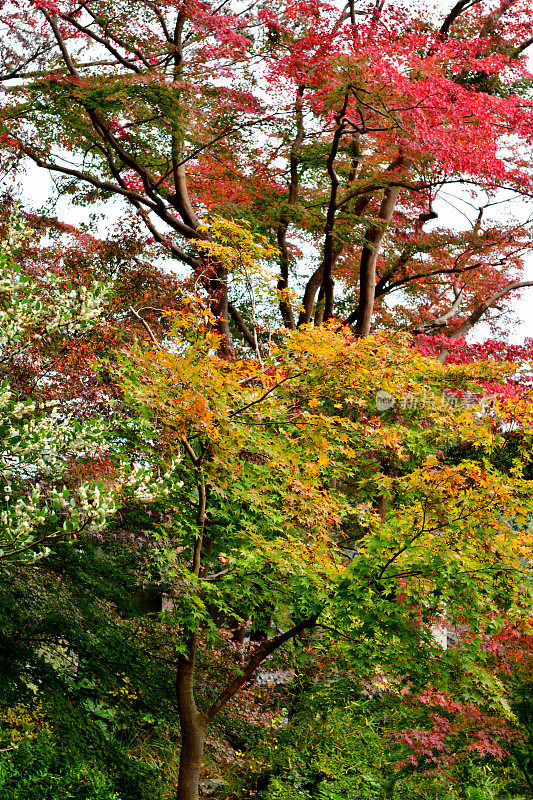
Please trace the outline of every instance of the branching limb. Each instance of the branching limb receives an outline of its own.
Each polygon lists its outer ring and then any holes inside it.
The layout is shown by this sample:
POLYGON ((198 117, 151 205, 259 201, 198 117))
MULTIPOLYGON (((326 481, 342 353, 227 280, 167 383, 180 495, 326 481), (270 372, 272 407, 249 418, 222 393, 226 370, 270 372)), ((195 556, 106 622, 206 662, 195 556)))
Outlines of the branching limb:
POLYGON ((520 281, 511 283, 479 305, 459 327, 459 328, 450 335, 449 339, 454 339, 466 335, 469 331, 481 318, 486 311, 492 307, 502 298, 511 292, 524 287, 533 286, 533 281, 520 281))
POLYGON ((296 328, 293 310, 287 295, 290 259, 286 237, 288 228, 290 224, 290 209, 296 205, 298 196, 299 178, 298 171, 299 161, 298 152, 304 138, 303 113, 303 99, 305 88, 302 84, 298 88, 295 105, 296 134, 291 146, 290 155, 290 181, 287 205, 282 211, 276 235, 280 254, 280 275, 277 286, 279 297, 279 306, 283 321, 286 327, 292 330, 296 328))
POLYGON ((242 672, 233 679, 221 692, 205 713, 206 719, 211 720, 252 677, 257 669, 265 659, 283 645, 305 630, 313 628, 316 624, 320 612, 311 615, 299 622, 284 633, 264 642, 255 652, 242 672))
POLYGON ((446 327, 451 319, 452 319, 456 316, 460 309, 463 291, 463 286, 458 292, 452 305, 444 314, 437 318, 429 321, 413 331, 414 334, 428 333, 440 328, 446 327))
POLYGON ((348 124, 344 117, 348 106, 349 96, 345 95, 342 109, 337 116, 337 128, 333 137, 332 145, 327 160, 327 169, 330 180, 330 196, 326 216, 322 278, 322 291, 324 298, 324 307, 323 317, 326 321, 333 316, 333 284, 332 273, 334 261, 334 232, 337 196, 339 187, 339 179, 335 167, 335 163, 339 150, 341 139, 348 124))
MULTIPOLYGON (((361 337, 369 335, 375 298, 376 276, 376 265, 381 243, 391 220, 401 189, 399 185, 387 187, 379 210, 378 217, 379 223, 371 226, 367 231, 365 237, 366 243, 361 254, 359 303, 356 310, 346 319, 345 324, 355 323, 355 334, 361 337)), ((401 155, 391 164, 390 169, 407 170, 411 164, 405 156, 401 155)))
POLYGON ((251 331, 239 312, 232 303, 228 302, 228 312, 248 345, 254 349, 255 349, 255 340, 251 331))
POLYGON ((163 349, 162 345, 159 342, 155 336, 151 328, 144 318, 142 318, 138 312, 130 305, 129 310, 142 325, 147 332, 153 342, 158 349, 163 349))

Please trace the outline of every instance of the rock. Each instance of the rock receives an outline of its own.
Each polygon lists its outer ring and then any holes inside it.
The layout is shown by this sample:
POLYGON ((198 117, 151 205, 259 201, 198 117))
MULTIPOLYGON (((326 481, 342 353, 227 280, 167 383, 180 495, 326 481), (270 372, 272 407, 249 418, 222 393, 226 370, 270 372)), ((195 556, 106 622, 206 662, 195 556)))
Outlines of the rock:
POLYGON ((206 779, 200 782, 199 786, 201 791, 204 796, 209 797, 213 795, 220 789, 227 786, 227 782, 221 778, 214 778, 210 779, 206 779))

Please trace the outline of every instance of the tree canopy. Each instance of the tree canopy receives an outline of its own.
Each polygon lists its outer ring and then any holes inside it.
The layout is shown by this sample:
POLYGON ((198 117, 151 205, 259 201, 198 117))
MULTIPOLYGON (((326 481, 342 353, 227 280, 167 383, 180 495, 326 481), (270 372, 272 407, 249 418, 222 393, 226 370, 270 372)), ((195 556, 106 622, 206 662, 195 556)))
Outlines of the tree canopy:
POLYGON ((162 249, 190 269, 190 284, 204 286, 231 352, 232 332, 253 346, 253 331, 245 296, 214 260, 207 264, 200 243, 210 235, 201 227, 213 214, 249 221, 254 231, 268 237, 274 248, 270 258, 277 281, 280 321, 287 328, 335 316, 365 335, 373 324, 463 335, 490 309, 508 309, 511 296, 527 283, 522 277, 524 258, 530 248, 528 216, 490 215, 491 204, 503 197, 530 196, 531 114, 527 55, 532 29, 527 2, 459 2, 446 13, 413 5, 345 5, 304 2, 237 4, 130 2, 113 6, 92 1, 84 4, 33 2, 4 5, 2 136, 5 165, 27 158, 52 171, 60 188, 82 204, 113 197, 122 199, 121 215, 138 214, 162 249), (467 224, 436 222, 435 202, 459 185, 465 192, 467 224))
POLYGON ((527 58, 533 27, 527 2, 462 0, 447 12, 411 4, 221 3, 132 0, 122 3, 2 2, 1 163, 16 182, 28 161, 53 175, 59 195, 88 208, 87 223, 76 226, 48 207, 39 211, 20 207, 6 190, 0 208, 0 573, 1 740, 0 785, 6 797, 88 797, 106 800, 207 797, 206 771, 225 765, 223 793, 268 800, 435 797, 505 800, 532 792, 530 649, 533 485, 531 471, 531 339, 517 346, 505 341, 513 299, 531 283, 524 274, 530 249, 531 87, 527 58), (464 338, 480 320, 488 321, 494 338, 481 342, 464 338), (277 694, 263 685, 278 670, 284 685, 277 694), (108 213, 111 221, 103 234, 97 216, 108 213), (444 213, 446 199, 466 213, 444 213))

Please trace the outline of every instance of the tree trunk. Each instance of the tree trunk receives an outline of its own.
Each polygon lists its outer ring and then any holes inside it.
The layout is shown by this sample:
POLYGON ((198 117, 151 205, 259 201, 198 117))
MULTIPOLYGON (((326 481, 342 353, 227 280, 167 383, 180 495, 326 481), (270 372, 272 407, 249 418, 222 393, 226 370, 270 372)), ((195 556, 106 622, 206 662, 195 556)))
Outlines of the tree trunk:
POLYGON ((194 697, 194 658, 196 647, 196 637, 192 635, 189 644, 190 658, 179 657, 176 681, 176 690, 182 739, 176 800, 198 800, 199 792, 199 782, 205 741, 207 729, 207 720, 203 714, 198 711, 194 697))
MULTIPOLYGON (((192 630, 187 638, 187 655, 179 655, 176 677, 176 694, 181 732, 181 748, 178 783, 176 800, 198 800, 200 775, 208 721, 207 716, 201 713, 196 706, 194 691, 195 663, 198 639, 198 630, 192 630)), ((197 517, 198 531, 194 547, 191 570, 197 578, 202 572, 202 551, 204 540, 208 494, 201 462, 210 451, 202 444, 200 450, 200 456, 196 455, 189 442, 185 439, 185 447, 197 471, 198 499, 197 517)), ((206 536, 206 549, 210 554, 212 543, 211 536, 206 536)))
POLYGON ((360 295, 358 313, 355 328, 356 335, 360 337, 369 336, 375 299, 376 275, 376 266, 382 240, 385 234, 387 227, 391 220, 400 192, 400 186, 390 186, 385 192, 378 216, 380 226, 375 225, 367 230, 366 235, 367 244, 363 248, 361 259, 360 278, 360 295))
POLYGON ((178 786, 176 800, 198 800, 199 794, 199 783, 206 733, 206 726, 201 714, 197 713, 197 718, 192 724, 184 725, 183 720, 181 726, 182 744, 180 756, 178 786))

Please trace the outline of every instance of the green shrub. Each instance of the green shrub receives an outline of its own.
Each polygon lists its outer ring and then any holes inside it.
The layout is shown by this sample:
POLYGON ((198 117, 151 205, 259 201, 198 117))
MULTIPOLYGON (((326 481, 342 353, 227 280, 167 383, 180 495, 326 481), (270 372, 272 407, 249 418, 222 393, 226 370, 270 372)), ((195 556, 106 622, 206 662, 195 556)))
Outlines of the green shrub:
POLYGON ((46 731, 35 737, 24 739, 19 745, 1 754, 0 765, 0 797, 4 800, 123 800, 123 797, 114 790, 110 778, 69 749, 60 747, 46 731))
POLYGON ((318 708, 312 706, 292 717, 288 727, 275 732, 250 754, 250 772, 246 791, 234 792, 230 797, 251 797, 266 800, 509 800, 518 796, 510 788, 517 776, 513 765, 479 760, 475 753, 460 760, 456 767, 441 770, 424 770, 409 766, 398 769, 397 764, 406 755, 392 743, 386 732, 395 726, 391 710, 363 703, 355 708, 318 708))

